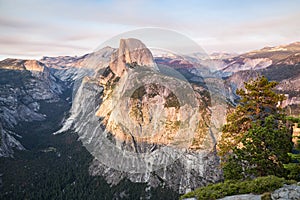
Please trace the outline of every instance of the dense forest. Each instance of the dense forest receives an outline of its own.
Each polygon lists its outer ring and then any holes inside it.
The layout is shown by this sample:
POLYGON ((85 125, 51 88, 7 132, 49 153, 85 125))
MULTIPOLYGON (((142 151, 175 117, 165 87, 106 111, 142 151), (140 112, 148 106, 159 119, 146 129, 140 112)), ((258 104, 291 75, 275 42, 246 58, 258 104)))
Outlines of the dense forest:
POLYGON ((0 158, 0 170, 2 178, 2 185, 0 188, 0 199, 114 199, 121 197, 124 199, 140 199, 140 197, 151 197, 155 199, 161 198, 166 199, 178 199, 179 195, 175 192, 166 188, 161 187, 149 189, 145 183, 133 183, 126 179, 122 181, 117 185, 111 186, 100 176, 89 176, 89 166, 93 158, 80 142, 76 133, 68 132, 58 135, 52 135, 57 129, 66 112, 70 107, 69 103, 62 100, 57 103, 41 103, 41 112, 47 115, 46 121, 30 123, 19 124, 15 131, 22 136, 21 141, 27 150, 23 151, 15 151, 14 158, 0 158))

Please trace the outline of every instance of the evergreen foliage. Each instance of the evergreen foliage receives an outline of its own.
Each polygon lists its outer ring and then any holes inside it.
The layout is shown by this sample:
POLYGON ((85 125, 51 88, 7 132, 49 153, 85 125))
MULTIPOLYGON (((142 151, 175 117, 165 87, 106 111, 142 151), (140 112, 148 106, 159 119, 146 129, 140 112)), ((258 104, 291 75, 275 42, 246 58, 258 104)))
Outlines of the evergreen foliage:
POLYGON ((233 112, 227 116, 227 124, 224 124, 222 138, 218 144, 219 154, 222 159, 224 173, 225 179, 243 179, 271 175, 284 176, 286 172, 283 166, 290 161, 288 154, 292 149, 293 146, 291 138, 291 132, 289 128, 286 124, 285 116, 278 104, 280 102, 284 100, 284 96, 276 93, 274 89, 277 84, 276 82, 270 82, 264 77, 260 77, 245 84, 245 89, 241 89, 237 90, 237 94, 241 97, 239 104, 233 112))
MULTIPOLYGON (((294 136, 297 138, 297 142, 294 149, 292 153, 289 153, 290 159, 291 157, 292 162, 289 163, 284 165, 285 169, 287 169, 289 172, 287 177, 290 179, 294 179, 295 180, 300 181, 300 136, 294 136)), ((287 119, 291 122, 297 125, 298 129, 300 126, 300 116, 299 118, 293 117, 288 117, 287 119)))
POLYGON ((260 177, 253 180, 239 181, 228 180, 224 182, 210 185, 203 187, 197 188, 197 189, 182 196, 181 195, 181 199, 195 197, 200 200, 208 200, 222 198, 226 196, 251 193, 258 194, 262 194, 267 192, 271 192, 281 187, 285 184, 293 184, 297 182, 293 181, 289 181, 275 176, 267 176, 265 177, 260 177))

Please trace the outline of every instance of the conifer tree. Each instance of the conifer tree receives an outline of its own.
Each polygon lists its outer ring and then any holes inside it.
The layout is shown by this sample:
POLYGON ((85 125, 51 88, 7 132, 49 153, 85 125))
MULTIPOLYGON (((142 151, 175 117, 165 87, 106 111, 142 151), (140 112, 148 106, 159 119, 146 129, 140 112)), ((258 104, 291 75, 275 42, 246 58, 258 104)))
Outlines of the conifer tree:
POLYGON ((285 124, 285 117, 279 105, 284 99, 283 95, 277 94, 274 90, 277 84, 276 82, 270 82, 263 76, 245 83, 245 89, 240 89, 236 92, 241 98, 237 107, 227 117, 227 122, 223 127, 222 136, 218 144, 219 155, 221 156, 225 178, 234 179, 238 179, 250 177, 269 175, 277 175, 282 176, 284 172, 283 164, 288 163, 289 161, 287 154, 292 148, 291 134, 289 129, 285 124))
MULTIPOLYGON (((289 155, 292 161, 289 163, 284 165, 285 169, 286 169, 290 172, 289 173, 287 177, 290 179, 293 179, 299 181, 300 181, 300 136, 298 135, 297 135, 293 137, 295 137, 297 141, 294 145, 294 149, 292 153, 289 153, 289 155)), ((287 120, 292 123, 294 124, 293 128, 300 128, 300 117, 287 117, 287 120)))

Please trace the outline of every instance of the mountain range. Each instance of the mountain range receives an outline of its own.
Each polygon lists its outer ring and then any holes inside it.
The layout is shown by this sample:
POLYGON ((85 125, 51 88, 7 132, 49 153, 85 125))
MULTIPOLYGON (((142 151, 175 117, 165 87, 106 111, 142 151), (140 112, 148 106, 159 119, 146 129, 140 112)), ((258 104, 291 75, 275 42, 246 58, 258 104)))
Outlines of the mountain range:
POLYGON ((14 151, 31 151, 31 146, 24 140, 30 140, 34 143, 35 138, 30 138, 25 132, 29 122, 43 127, 43 123, 53 122, 51 133, 55 134, 54 138, 71 131, 78 135, 78 139, 94 158, 89 167, 89 173, 95 176, 101 176, 109 185, 117 185, 125 178, 134 183, 146 183, 150 187, 166 187, 179 193, 184 193, 194 188, 221 180, 222 176, 219 166, 219 159, 216 153, 215 145, 220 134, 220 128, 224 124, 227 110, 235 106, 239 99, 235 92, 237 88, 242 88, 244 82, 261 75, 265 76, 270 80, 278 81, 277 91, 287 96, 282 105, 289 115, 300 115, 300 42, 274 47, 266 47, 262 49, 241 54, 213 53, 209 59, 187 55, 177 55, 163 54, 154 57, 150 50, 139 39, 121 39, 118 48, 107 47, 79 57, 66 56, 52 57, 44 57, 39 60, 23 60, 10 58, 0 61, 0 133, 1 137, 0 157, 14 157, 14 151), (54 119, 55 114, 60 116, 54 119))

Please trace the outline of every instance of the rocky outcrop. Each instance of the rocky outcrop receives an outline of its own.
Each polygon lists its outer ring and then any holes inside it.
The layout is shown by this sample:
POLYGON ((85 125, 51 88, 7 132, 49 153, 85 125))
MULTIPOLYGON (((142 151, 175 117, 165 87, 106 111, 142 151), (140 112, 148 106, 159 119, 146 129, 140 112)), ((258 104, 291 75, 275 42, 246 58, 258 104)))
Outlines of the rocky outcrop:
POLYGON ((0 69, 15 70, 26 70, 24 64, 25 61, 24 60, 16 59, 7 58, 7 59, 1 61, 0 68, 0 69))
POLYGON ((219 161, 214 148, 218 126, 213 122, 217 121, 215 104, 222 105, 211 100, 207 85, 199 84, 190 84, 182 75, 171 68, 158 69, 149 50, 138 40, 132 39, 120 40, 120 47, 112 56, 109 66, 103 70, 99 70, 95 76, 84 79, 74 99, 70 117, 66 121, 62 129, 58 133, 71 129, 78 133, 79 138, 95 159, 90 169, 91 174, 104 176, 109 183, 116 184, 123 178, 127 178, 134 182, 141 182, 148 183, 150 187, 162 186, 171 188, 181 193, 189 190, 222 179, 219 166, 219 161))
POLYGON ((45 66, 42 65, 42 64, 35 60, 27 60, 24 62, 24 66, 26 70, 33 72, 44 72, 45 66))
POLYGON ((243 195, 239 195, 229 196, 224 198, 218 199, 221 200, 261 200, 261 195, 247 194, 241 194, 243 195))
POLYGON ((296 184, 290 185, 284 185, 283 187, 278 189, 274 191, 271 195, 272 200, 299 200, 300 198, 300 183, 296 184))
POLYGON ((122 39, 120 40, 120 44, 118 50, 114 53, 112 55, 110 65, 109 63, 110 68, 115 75, 121 77, 128 67, 129 67, 128 64, 151 67, 155 68, 156 66, 155 62, 153 61, 153 57, 149 49, 140 41, 136 39, 130 38, 128 39, 122 39))

